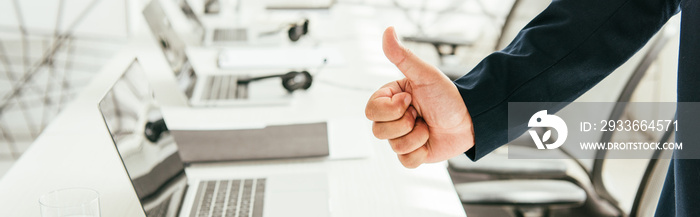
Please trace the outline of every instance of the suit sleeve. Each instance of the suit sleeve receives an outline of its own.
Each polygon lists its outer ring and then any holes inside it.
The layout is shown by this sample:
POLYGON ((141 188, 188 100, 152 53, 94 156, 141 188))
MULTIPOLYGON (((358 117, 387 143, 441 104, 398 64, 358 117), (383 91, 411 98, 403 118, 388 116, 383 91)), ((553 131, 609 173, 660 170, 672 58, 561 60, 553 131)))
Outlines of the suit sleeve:
MULTIPOLYGON (((604 78, 627 60, 645 44, 678 10, 679 0, 554 0, 547 8, 520 31, 512 42, 505 49, 490 54, 466 75, 454 81, 472 117, 475 136, 475 146, 465 153, 470 159, 477 160, 504 144, 508 142, 507 106, 509 102, 561 102, 565 105, 577 98, 604 78)), ((551 110, 558 111, 562 106, 552 106, 551 110)), ((523 127, 515 130, 521 133, 527 130, 523 127)))

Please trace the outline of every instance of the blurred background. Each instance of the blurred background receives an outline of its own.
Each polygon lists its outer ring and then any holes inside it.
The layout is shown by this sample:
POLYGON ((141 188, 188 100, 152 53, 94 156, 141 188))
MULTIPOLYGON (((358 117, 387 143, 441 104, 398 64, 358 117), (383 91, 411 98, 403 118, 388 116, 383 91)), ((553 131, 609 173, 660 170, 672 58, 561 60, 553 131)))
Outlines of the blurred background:
MULTIPOLYGON (((0 178, 31 145, 57 114, 61 112, 111 57, 133 37, 150 33, 146 24, 142 22, 142 8, 150 1, 144 0, 0 0, 0 178)), ((386 66, 377 72, 357 72, 334 75, 322 74, 319 81, 366 90, 376 89, 390 79, 367 80, 361 84, 348 82, 348 77, 383 76, 393 79, 401 76, 399 72, 391 67, 381 52, 381 32, 388 26, 395 26, 405 45, 420 57, 437 66, 451 78, 456 78, 466 73, 487 55, 508 45, 522 27, 548 6, 551 1, 541 0, 320 0, 266 1, 222 0, 213 5, 203 0, 187 0, 196 11, 207 13, 234 7, 237 14, 232 19, 239 25, 253 26, 295 22, 301 16, 309 20, 310 31, 302 43, 345 41, 358 42, 352 49, 371 50, 374 55, 345 57, 345 62, 351 64, 355 59, 370 60, 386 66)), ((649 160, 607 160, 601 173, 607 190, 602 193, 592 183, 576 185, 589 187, 583 200, 561 207, 533 204, 475 202, 462 197, 468 216, 573 216, 576 211, 582 216, 629 214, 637 202, 635 198, 649 160), (606 202, 592 201, 591 197, 599 197, 606 202)), ((647 46, 610 76, 577 100, 583 102, 614 102, 619 100, 624 88, 636 71, 643 71, 641 81, 633 86, 633 94, 626 97, 631 102, 674 102, 678 43, 678 18, 673 18, 664 29, 668 34, 659 34, 647 46)), ((459 186, 460 183, 470 183, 491 180, 512 180, 516 175, 494 174, 483 168, 473 169, 474 165, 464 158, 450 160, 450 169, 457 192, 461 189, 473 190, 473 186, 459 186)), ((538 162, 547 165, 568 165, 563 169, 568 175, 578 168, 586 180, 593 180, 592 167, 580 165, 590 162, 538 162)), ((189 25, 173 25, 183 38, 195 38, 189 25)), ((174 23, 188 22, 184 14, 168 14, 174 23)), ((553 180, 575 180, 569 175, 556 176, 553 180)), ((162 0, 174 7, 179 4, 179 0, 162 0)), ((527 180, 537 180, 548 175, 526 177, 527 180)), ((495 152, 507 152, 508 146, 495 152)))

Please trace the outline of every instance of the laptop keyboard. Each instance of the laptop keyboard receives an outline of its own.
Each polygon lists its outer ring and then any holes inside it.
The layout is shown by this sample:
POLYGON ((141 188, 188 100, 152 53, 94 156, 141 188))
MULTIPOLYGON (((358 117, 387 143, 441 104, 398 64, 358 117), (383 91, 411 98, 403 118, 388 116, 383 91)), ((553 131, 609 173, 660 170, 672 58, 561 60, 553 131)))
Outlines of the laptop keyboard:
POLYGON ((237 96, 237 91, 238 87, 237 76, 231 75, 220 75, 216 76, 208 76, 207 79, 205 89, 201 98, 204 100, 222 100, 242 98, 242 97, 237 96))
POLYGON ((216 29, 214 30, 213 41, 216 42, 227 42, 246 41, 247 39, 247 31, 244 29, 216 29))
POLYGON ((262 178, 261 179, 227 180, 202 181, 199 186, 192 211, 190 217, 262 217, 263 204, 266 179, 262 178))

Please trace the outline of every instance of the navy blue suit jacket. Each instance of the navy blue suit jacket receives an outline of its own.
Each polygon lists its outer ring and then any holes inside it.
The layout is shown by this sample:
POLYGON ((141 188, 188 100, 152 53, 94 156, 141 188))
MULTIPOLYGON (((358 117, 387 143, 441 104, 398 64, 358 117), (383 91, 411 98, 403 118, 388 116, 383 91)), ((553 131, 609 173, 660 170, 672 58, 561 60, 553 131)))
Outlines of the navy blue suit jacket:
MULTIPOLYGON (((519 32, 514 41, 505 48, 488 56, 467 74, 454 82, 461 94, 473 120, 476 145, 465 153, 471 160, 477 160, 495 149, 508 142, 507 102, 566 102, 571 102, 595 85, 627 60, 636 52, 674 15, 681 11, 681 28, 678 76, 678 102, 700 102, 700 38, 700 0, 554 0, 546 9, 519 32)), ((670 167, 656 216, 700 216, 700 167, 700 160, 688 160, 674 159, 670 167)), ((690 111, 678 110, 678 119, 700 119, 690 111)), ((687 136, 680 129, 676 138, 687 136)), ((556 106, 550 109, 557 112, 562 107, 556 106)), ((525 132, 526 128, 510 129, 525 132)))

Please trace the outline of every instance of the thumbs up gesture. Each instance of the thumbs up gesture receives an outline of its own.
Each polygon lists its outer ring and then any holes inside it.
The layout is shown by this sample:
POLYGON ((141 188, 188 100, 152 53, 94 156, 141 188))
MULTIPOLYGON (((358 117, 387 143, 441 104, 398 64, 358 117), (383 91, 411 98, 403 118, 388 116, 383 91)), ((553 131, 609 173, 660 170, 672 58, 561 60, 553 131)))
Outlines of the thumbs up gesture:
POLYGON ((424 163, 432 163, 446 160, 463 153, 474 145, 474 134, 471 117, 456 86, 437 68, 421 60, 399 42, 393 27, 389 27, 385 31, 383 37, 383 50, 387 58, 405 75, 404 79, 391 82, 383 86, 372 95, 367 103, 365 111, 367 118, 373 121, 373 134, 380 139, 388 139, 389 143, 403 165, 408 168, 415 168, 424 163))

